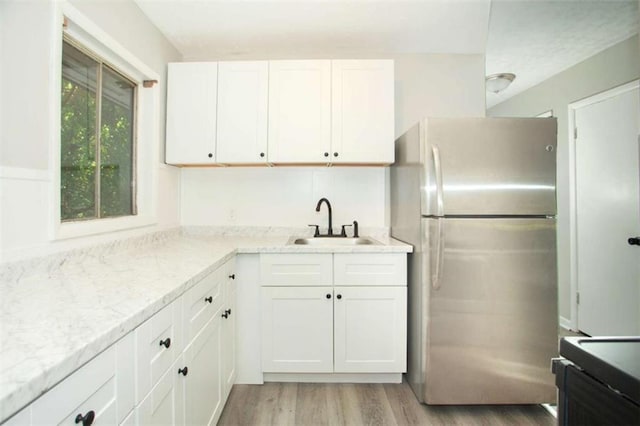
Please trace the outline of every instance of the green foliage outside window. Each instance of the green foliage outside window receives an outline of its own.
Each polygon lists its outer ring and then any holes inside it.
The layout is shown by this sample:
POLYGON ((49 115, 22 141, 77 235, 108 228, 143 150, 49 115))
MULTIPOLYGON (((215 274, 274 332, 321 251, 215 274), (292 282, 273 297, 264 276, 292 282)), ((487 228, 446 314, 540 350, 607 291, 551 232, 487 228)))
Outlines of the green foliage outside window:
POLYGON ((63 47, 61 105, 61 220, 66 221, 135 215, 135 196, 134 138, 136 85, 114 70, 65 41, 63 47))

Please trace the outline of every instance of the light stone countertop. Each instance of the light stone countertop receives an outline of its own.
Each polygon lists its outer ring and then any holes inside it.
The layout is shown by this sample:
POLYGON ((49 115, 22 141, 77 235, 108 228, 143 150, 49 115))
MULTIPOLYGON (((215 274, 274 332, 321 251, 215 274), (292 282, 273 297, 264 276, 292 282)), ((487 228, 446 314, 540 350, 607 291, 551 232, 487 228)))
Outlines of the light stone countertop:
POLYGON ((128 244, 119 242, 106 249, 77 250, 69 255, 61 254, 8 267, 4 264, 0 274, 0 422, 5 420, 55 385, 181 295, 185 291, 236 254, 251 253, 412 252, 411 246, 389 238, 375 238, 385 245, 324 247, 287 245, 290 236, 246 236, 218 234, 208 235, 197 230, 185 230, 143 239, 128 244))

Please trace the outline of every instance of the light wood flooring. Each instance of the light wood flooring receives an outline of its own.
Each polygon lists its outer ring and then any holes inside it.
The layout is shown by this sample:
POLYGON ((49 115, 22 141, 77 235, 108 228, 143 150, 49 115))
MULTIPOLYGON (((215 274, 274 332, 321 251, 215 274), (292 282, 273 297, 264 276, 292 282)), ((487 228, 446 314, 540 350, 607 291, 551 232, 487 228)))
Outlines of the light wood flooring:
POLYGON ((245 426, 270 425, 318 426, 323 425, 450 425, 470 426, 477 425, 497 426, 501 425, 518 426, 556 425, 556 419, 540 406, 535 405, 515 406, 428 406, 418 403, 408 383, 396 384, 318 384, 296 383, 266 383, 262 385, 235 385, 232 391, 219 421, 218 425, 241 425, 245 426))

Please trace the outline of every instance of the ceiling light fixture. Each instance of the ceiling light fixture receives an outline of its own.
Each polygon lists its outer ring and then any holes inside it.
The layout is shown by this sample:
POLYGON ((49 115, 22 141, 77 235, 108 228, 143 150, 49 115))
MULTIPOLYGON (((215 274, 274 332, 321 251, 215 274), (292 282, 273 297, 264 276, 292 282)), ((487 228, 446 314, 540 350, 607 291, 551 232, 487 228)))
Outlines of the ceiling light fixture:
POLYGON ((511 73, 499 73, 497 74, 493 74, 486 77, 486 90, 497 94, 498 93, 504 90, 512 83, 516 76, 515 74, 511 73))

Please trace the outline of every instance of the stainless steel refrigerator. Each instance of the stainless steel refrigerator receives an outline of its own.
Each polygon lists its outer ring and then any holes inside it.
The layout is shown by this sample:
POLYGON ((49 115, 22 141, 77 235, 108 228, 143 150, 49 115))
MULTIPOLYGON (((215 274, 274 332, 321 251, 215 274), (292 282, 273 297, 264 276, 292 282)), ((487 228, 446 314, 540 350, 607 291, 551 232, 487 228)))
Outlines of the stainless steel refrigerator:
POLYGON ((414 251, 409 260, 408 380, 419 400, 428 404, 522 404, 555 402, 554 378, 550 370, 551 358, 557 355, 556 178, 556 120, 551 118, 430 118, 421 121, 396 141, 395 163, 391 168, 391 233, 393 237, 413 245, 414 251))

